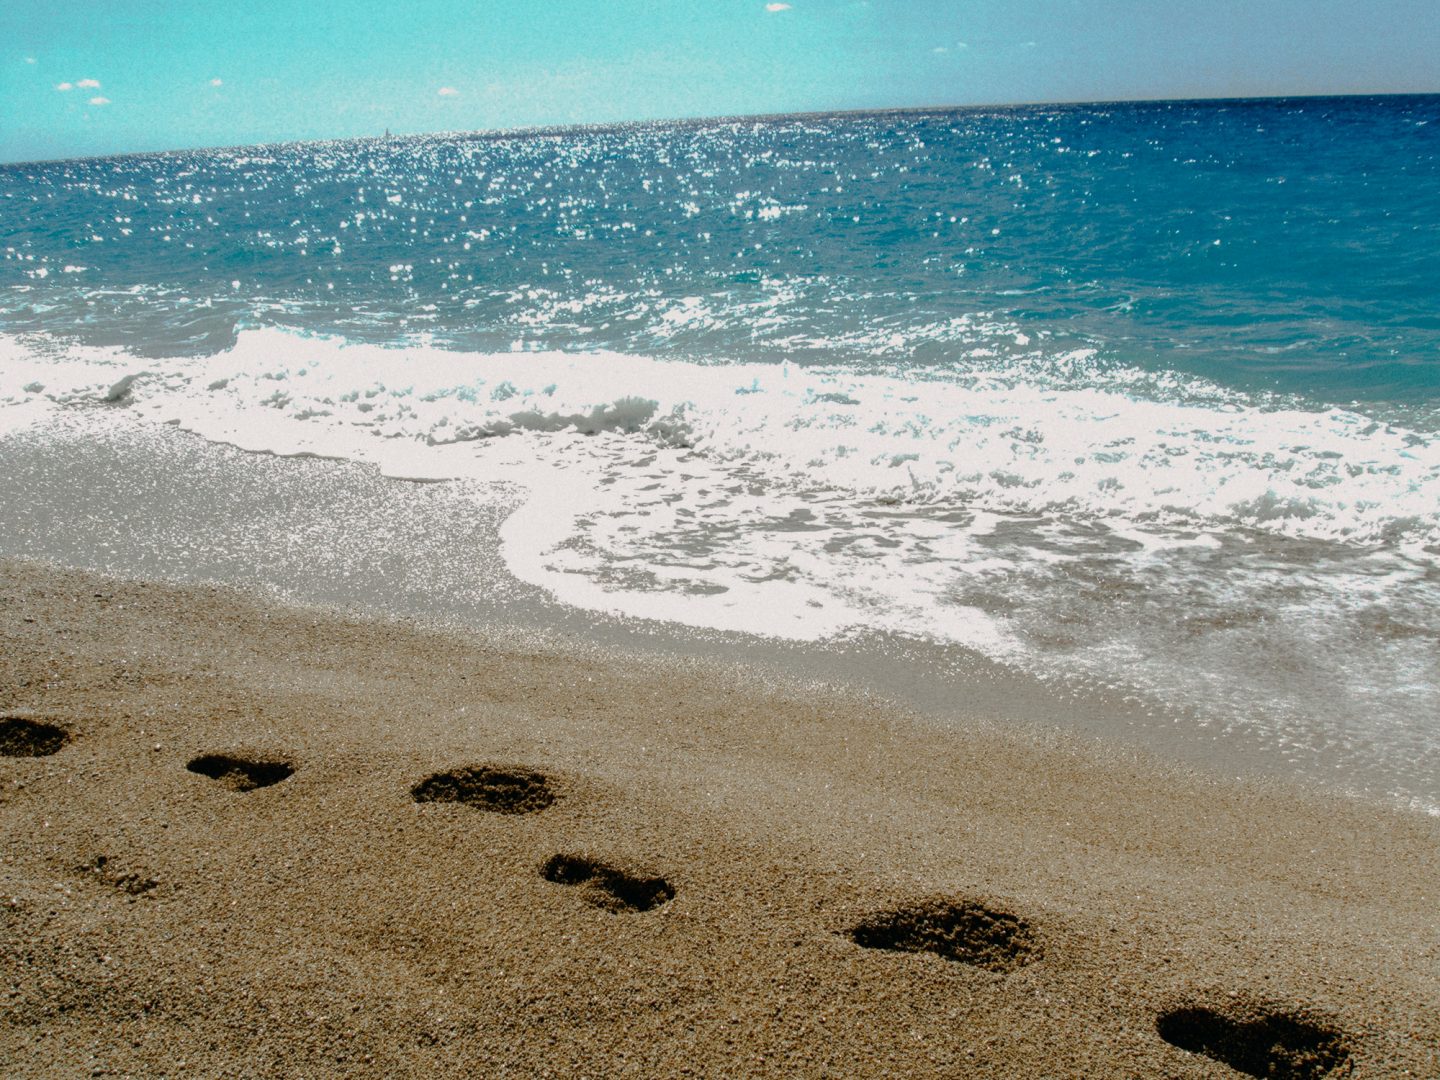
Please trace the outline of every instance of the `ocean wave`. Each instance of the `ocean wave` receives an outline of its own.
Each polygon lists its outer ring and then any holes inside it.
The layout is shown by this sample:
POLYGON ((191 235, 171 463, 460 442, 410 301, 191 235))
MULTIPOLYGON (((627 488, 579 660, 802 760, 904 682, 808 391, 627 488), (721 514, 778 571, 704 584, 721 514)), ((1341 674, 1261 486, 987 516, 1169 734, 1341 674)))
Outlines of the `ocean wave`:
POLYGON ((1354 410, 1302 408, 1293 401, 1239 393, 1190 377, 1096 364, 1084 350, 994 361, 882 374, 786 363, 705 364, 614 353, 459 353, 424 343, 394 349, 272 328, 243 331, 232 348, 207 357, 139 360, 118 349, 56 349, 54 343, 5 338, 0 402, 127 403, 153 417, 253 449, 388 461, 404 456, 403 470, 481 477, 454 452, 427 462, 424 450, 544 432, 619 433, 664 446, 682 447, 783 488, 834 491, 882 504, 950 506, 1016 514, 1056 514, 1191 528, 1245 528, 1290 536, 1371 544, 1440 542, 1440 439, 1354 410))

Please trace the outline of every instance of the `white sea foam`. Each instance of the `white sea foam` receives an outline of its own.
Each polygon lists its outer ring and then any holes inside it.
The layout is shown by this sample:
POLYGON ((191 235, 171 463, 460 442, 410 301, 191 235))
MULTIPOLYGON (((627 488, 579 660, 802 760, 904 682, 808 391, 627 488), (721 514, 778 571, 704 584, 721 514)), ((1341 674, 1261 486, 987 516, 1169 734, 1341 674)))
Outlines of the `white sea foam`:
POLYGON ((214 356, 172 361, 139 360, 114 350, 82 350, 49 357, 7 340, 0 402, 131 398, 148 414, 248 448, 286 453, 307 452, 393 462, 393 442, 406 444, 403 472, 426 460, 422 474, 482 477, 481 457, 416 451, 510 435, 615 432, 638 436, 636 446, 690 447, 708 461, 753 471, 785 489, 832 489, 865 500, 936 506, 970 506, 1012 513, 1071 513, 1129 523, 1231 528, 1364 543, 1440 541, 1440 440, 1337 408, 1320 412, 1239 397, 1208 385, 1127 372, 1085 372, 1082 356, 1055 356, 1048 377, 1010 378, 1004 369, 912 372, 902 377, 782 364, 705 365, 610 353, 459 353, 419 345, 401 350, 268 330, 245 331, 232 349, 214 356))
POLYGON ((1234 531, 1366 543, 1435 541, 1440 500, 1440 444, 1344 410, 1311 412, 1243 400, 1210 386, 1086 369, 1084 355, 1057 356, 1049 373, 986 371, 867 374, 783 364, 704 365, 617 354, 461 353, 420 345, 398 350, 270 329, 244 332, 231 350, 207 357, 142 361, 115 349, 60 350, 5 339, 0 423, 31 422, 38 404, 104 403, 254 451, 363 460, 396 477, 511 482, 530 490, 530 499, 505 528, 505 553, 514 574, 577 606, 714 628, 813 639, 861 628, 919 634, 1010 657, 1023 650, 992 614, 1003 581, 1035 587, 1045 565, 1067 569, 1095 545, 1045 533, 1047 520, 1091 520, 1104 526, 1103 555, 1138 565, 1142 556, 1211 546, 1234 531), (995 541, 1001 524, 1032 539, 995 541))

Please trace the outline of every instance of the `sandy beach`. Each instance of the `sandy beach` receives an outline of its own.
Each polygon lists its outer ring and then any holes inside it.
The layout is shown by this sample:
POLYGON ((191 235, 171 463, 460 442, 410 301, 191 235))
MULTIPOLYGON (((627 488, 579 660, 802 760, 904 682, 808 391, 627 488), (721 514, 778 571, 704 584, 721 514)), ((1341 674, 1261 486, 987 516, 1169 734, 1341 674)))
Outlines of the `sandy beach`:
POLYGON ((0 489, 0 1078, 807 1078, 1440 1080, 1440 66, 1440 5, 1397 0, 1217 5, 1006 3, 310 4, 0 4, 0 489))
POLYGON ((559 1075, 1379 1077, 1440 1075, 1440 820, 1276 782, 1226 780, 1062 735, 1022 734, 981 723, 944 731, 892 705, 818 685, 789 685, 738 666, 573 653, 278 603, 234 589, 123 581, 18 559, 0 563, 0 926, 0 1067, 7 1076, 559 1075))

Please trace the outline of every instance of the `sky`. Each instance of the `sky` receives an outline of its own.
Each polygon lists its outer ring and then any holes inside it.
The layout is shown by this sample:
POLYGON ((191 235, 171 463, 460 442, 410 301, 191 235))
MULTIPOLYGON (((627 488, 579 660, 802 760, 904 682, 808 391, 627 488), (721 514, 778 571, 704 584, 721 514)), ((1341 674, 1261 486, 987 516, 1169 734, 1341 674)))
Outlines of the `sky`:
POLYGON ((604 0, 25 0, 0 0, 0 162, 291 140, 686 117, 911 106, 1345 93, 1440 92, 1440 0, 604 0))

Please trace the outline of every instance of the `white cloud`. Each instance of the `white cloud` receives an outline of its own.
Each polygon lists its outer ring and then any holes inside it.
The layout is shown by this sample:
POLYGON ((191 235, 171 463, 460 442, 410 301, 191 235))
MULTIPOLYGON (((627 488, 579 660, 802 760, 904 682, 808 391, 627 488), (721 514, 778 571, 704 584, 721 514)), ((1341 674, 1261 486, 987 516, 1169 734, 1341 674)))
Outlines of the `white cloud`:
POLYGON ((223 85, 223 80, 219 77, 210 79, 208 84, 212 87, 219 87, 223 85))
POLYGON ((787 3, 774 2, 765 4, 765 10, 770 13, 776 13, 785 11, 791 9, 791 5, 787 3))
POLYGON ((62 82, 56 85, 56 89, 60 91, 71 91, 75 86, 69 82, 62 82))
POLYGON ((441 87, 438 91, 438 95, 444 97, 458 96, 459 92, 456 88, 446 86, 448 87, 441 87))
POLYGON ((111 103, 110 99, 100 96, 89 98, 89 104, 95 106, 103 106, 108 105, 111 103))
POLYGON ((101 83, 97 80, 88 78, 79 80, 75 83, 76 87, 84 89, 100 89, 101 83))
POLYGON ((26 64, 33 65, 37 63, 37 58, 28 56, 23 59, 26 64))
POLYGON ((948 53, 949 49, 945 46, 937 46, 932 49, 932 53, 937 54, 943 54, 948 53))

